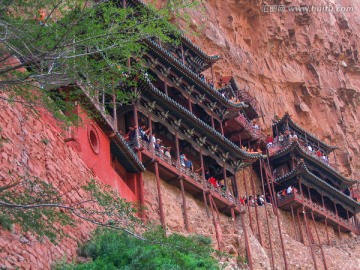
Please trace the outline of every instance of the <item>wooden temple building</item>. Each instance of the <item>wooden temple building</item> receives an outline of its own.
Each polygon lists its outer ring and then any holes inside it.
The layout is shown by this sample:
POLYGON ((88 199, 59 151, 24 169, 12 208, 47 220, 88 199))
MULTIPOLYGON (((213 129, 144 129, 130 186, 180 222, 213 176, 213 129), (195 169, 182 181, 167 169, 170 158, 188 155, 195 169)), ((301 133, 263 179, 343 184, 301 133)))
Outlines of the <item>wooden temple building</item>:
MULTIPOLYGON (((287 112, 283 118, 273 123, 273 133, 275 140, 269 147, 270 161, 274 176, 274 187, 277 205, 281 209, 291 212, 294 219, 301 213, 307 213, 308 217, 320 221, 324 222, 326 226, 331 225, 337 230, 347 232, 353 232, 360 235, 359 224, 355 215, 360 211, 360 205, 354 198, 351 187, 356 181, 343 176, 329 161, 329 156, 333 150, 338 147, 328 145, 303 129, 293 122, 287 112), (282 190, 286 190, 290 185, 293 192, 283 195, 280 194, 282 190)), ((336 160, 335 153, 333 160, 336 160)))
MULTIPOLYGON (((77 85, 83 92, 83 104, 80 100, 78 112, 80 116, 85 117, 85 113, 80 106, 85 107, 97 115, 91 123, 72 131, 66 140, 77 148, 101 180, 117 188, 125 199, 144 205, 144 170, 149 171, 155 174, 160 221, 162 226, 166 227, 161 186, 162 180, 178 188, 182 195, 182 206, 185 228, 189 230, 189 225, 185 193, 204 203, 207 212, 212 214, 219 247, 221 242, 219 221, 216 217, 220 212, 232 218, 235 227, 237 217, 241 218, 245 236, 248 261, 251 269, 251 255, 243 214, 251 211, 240 204, 240 198, 245 194, 244 187, 238 186, 240 174, 244 176, 242 182, 249 181, 240 171, 253 165, 261 176, 263 190, 269 192, 278 224, 285 264, 287 266, 284 243, 277 208, 291 212, 293 219, 298 218, 301 213, 306 213, 305 217, 321 221, 339 231, 360 234, 359 225, 355 215, 360 211, 360 204, 346 194, 355 181, 342 176, 328 161, 329 154, 337 148, 326 144, 294 123, 288 114, 273 124, 273 137, 279 139, 266 149, 265 144, 266 140, 264 134, 252 123, 258 116, 256 101, 245 89, 240 88, 233 77, 222 77, 220 88, 216 88, 205 80, 201 73, 209 69, 214 83, 213 65, 221 57, 208 55, 183 35, 177 44, 163 44, 151 37, 143 41, 147 44, 144 72, 136 77, 137 85, 130 90, 135 93, 133 103, 126 105, 118 104, 115 92, 111 94, 77 85), (287 187, 293 186, 293 192, 284 196, 276 195, 287 187), (218 185, 209 181, 210 177, 217 179, 218 185), (191 162, 191 167, 185 164, 184 159, 191 162), (246 151, 245 146, 250 149, 257 151, 246 151)), ((128 0, 123 2, 130 6, 143 5, 142 1, 128 0)), ((275 268, 273 251, 271 265, 275 268)), ((245 193, 256 195, 254 190, 245 193)))

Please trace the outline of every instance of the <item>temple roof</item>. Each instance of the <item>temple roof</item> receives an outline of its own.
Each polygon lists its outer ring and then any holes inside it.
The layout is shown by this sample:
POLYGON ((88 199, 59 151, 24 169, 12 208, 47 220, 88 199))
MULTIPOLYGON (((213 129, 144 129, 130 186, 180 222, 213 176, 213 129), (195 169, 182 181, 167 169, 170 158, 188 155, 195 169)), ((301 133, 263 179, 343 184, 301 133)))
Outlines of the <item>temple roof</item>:
POLYGON ((299 134, 303 134, 304 139, 305 138, 305 134, 308 141, 315 145, 319 144, 319 146, 323 149, 321 150, 325 150, 327 155, 332 151, 339 148, 338 146, 332 146, 325 143, 314 135, 305 130, 299 126, 294 122, 292 120, 288 112, 286 112, 284 116, 279 120, 275 122, 272 124, 274 135, 276 135, 276 127, 280 127, 287 124, 288 123, 290 129, 294 130, 298 135, 299 137, 299 134))
POLYGON ((305 182, 306 186, 316 189, 320 194, 323 194, 333 200, 341 203, 345 205, 345 208, 349 208, 349 205, 352 208, 351 211, 355 213, 360 212, 360 204, 351 198, 332 186, 321 179, 309 171, 306 165, 303 161, 300 161, 296 167, 290 172, 282 176, 275 179, 276 182, 281 184, 283 183, 290 184, 290 180, 292 180, 298 176, 302 176, 302 182, 305 182))
POLYGON ((335 169, 324 162, 306 152, 296 139, 295 141, 282 148, 273 154, 269 155, 271 160, 275 160, 289 153, 297 153, 300 157, 304 158, 310 162, 310 163, 315 164, 319 167, 320 167, 330 174, 333 178, 339 179, 341 182, 340 188, 344 188, 348 187, 357 182, 357 181, 346 177, 341 174, 336 170, 335 169))
POLYGON ((261 154, 255 153, 249 153, 241 149, 217 131, 208 125, 188 110, 170 98, 159 90, 147 79, 146 81, 141 81, 139 84, 140 89, 144 92, 148 92, 151 93, 151 98, 162 103, 160 105, 168 110, 179 119, 181 119, 199 132, 216 142, 224 149, 232 155, 238 159, 257 159, 265 156, 261 154))
POLYGON ((198 90, 202 91, 205 94, 212 97, 215 101, 219 103, 226 108, 230 110, 233 110, 236 115, 238 110, 244 107, 244 103, 236 103, 232 102, 221 94, 220 89, 216 90, 207 83, 201 80, 199 76, 190 69, 179 60, 155 42, 147 38, 147 42, 149 46, 156 55, 167 61, 167 66, 175 68, 179 73, 179 77, 186 77, 190 81, 196 84, 198 90))

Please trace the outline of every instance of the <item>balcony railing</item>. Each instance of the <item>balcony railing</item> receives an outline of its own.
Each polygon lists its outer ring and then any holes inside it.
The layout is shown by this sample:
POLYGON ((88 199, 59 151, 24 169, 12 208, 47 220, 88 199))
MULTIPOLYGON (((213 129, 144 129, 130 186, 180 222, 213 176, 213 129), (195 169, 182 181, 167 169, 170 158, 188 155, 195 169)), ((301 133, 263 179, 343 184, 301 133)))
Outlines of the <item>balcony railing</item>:
MULTIPOLYGON (((177 159, 170 157, 164 154, 164 153, 161 149, 157 149, 151 145, 151 143, 144 140, 139 137, 138 143, 135 139, 128 142, 128 145, 134 149, 137 145, 139 146, 151 154, 167 164, 173 167, 177 170, 180 175, 185 175, 189 177, 199 183, 204 185, 204 181, 201 175, 181 165, 177 159)), ((229 204, 233 204, 238 205, 237 200, 229 191, 227 192, 219 187, 216 187, 207 182, 206 183, 206 187, 215 193, 228 200, 229 204)))
POLYGON ((305 197, 298 193, 292 193, 284 196, 283 195, 277 198, 278 204, 279 207, 283 206, 292 201, 296 201, 300 203, 318 213, 328 218, 341 225, 358 234, 360 234, 360 227, 355 225, 348 220, 345 219, 337 215, 332 211, 329 210, 325 208, 321 205, 305 197))
POLYGON ((253 127, 253 126, 246 118, 243 114, 239 114, 236 119, 236 121, 242 125, 249 133, 252 137, 257 139, 264 138, 266 138, 265 137, 261 131, 260 129, 257 129, 253 127))

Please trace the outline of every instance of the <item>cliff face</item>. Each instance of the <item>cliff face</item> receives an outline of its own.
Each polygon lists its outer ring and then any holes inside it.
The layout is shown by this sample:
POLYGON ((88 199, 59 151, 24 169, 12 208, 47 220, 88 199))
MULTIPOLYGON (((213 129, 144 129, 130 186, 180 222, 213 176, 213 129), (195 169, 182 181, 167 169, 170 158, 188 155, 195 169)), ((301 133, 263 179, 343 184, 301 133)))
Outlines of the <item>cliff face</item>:
MULTIPOLYGON (((335 160, 344 174, 355 179, 360 178, 359 138, 360 132, 357 128, 360 120, 360 113, 357 109, 360 99, 360 68, 358 60, 358 51, 360 28, 360 20, 357 15, 360 9, 360 2, 355 0, 342 1, 332 0, 310 0, 306 1, 296 0, 275 1, 245 0, 207 0, 203 6, 203 11, 192 12, 192 26, 203 26, 200 35, 192 37, 192 40, 210 54, 219 54, 224 58, 215 64, 214 71, 216 77, 231 75, 235 77, 240 87, 250 86, 250 92, 259 102, 261 126, 264 132, 270 131, 271 121, 275 114, 281 117, 287 110, 291 115, 293 120, 325 142, 340 147, 335 158, 332 153, 330 157, 335 164, 335 160), (292 7, 310 8, 311 12, 291 12, 292 7), (347 10, 342 13, 336 9, 347 10)), ((206 73, 210 77, 210 70, 206 73)))

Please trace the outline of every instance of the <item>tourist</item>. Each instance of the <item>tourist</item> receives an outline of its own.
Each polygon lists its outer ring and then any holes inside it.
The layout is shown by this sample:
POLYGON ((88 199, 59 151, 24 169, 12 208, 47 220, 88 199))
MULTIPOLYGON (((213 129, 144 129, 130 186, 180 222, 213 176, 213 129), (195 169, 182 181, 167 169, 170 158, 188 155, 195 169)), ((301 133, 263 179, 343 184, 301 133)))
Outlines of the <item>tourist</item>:
POLYGON ((217 188, 219 187, 217 180, 212 176, 208 179, 208 182, 213 186, 217 188))
POLYGON ((181 166, 185 167, 185 155, 182 153, 181 152, 179 159, 180 157, 180 164, 181 166))
POLYGON ((201 81, 205 82, 205 76, 201 73, 198 75, 201 81))
POLYGON ((256 201, 258 205, 259 206, 263 206, 265 203, 265 201, 262 195, 257 195, 257 201, 256 201))
POLYGON ((267 147, 268 148, 272 147, 274 139, 273 138, 270 134, 268 134, 266 139, 267 147))
POLYGON ((165 150, 163 150, 164 152, 164 156, 171 159, 171 153, 170 152, 171 146, 167 147, 162 148, 165 150))
POLYGON ((316 151, 317 158, 318 157, 322 157, 323 155, 321 151, 320 150, 320 149, 316 151))
POLYGON ((146 131, 146 126, 144 125, 140 126, 139 127, 139 138, 140 138, 147 142, 151 142, 150 141, 148 134, 148 133, 150 129, 147 129, 146 131))
POLYGON ((256 122, 257 121, 253 121, 253 128, 259 130, 260 128, 259 124, 258 126, 256 122))
POLYGON ((298 137, 296 133, 294 132, 292 132, 292 140, 294 141, 298 140, 298 137))
POLYGON ((309 146, 308 144, 307 148, 310 153, 311 151, 312 153, 313 149, 310 144, 309 146))
POLYGON ((182 154, 180 157, 181 165, 190 170, 191 171, 193 171, 193 165, 192 161, 191 161, 187 158, 185 154, 182 154))
POLYGON ((292 194, 293 190, 291 185, 286 189, 286 193, 287 195, 292 194))
POLYGON ((155 148, 156 140, 156 135, 154 132, 151 136, 150 140, 152 148, 155 148))
POLYGON ((284 139, 283 133, 279 133, 281 134, 278 136, 278 142, 281 143, 285 140, 284 139))
POLYGON ((208 168, 205 172, 205 179, 208 180, 211 176, 208 168))
POLYGON ((208 83, 213 89, 214 87, 214 83, 212 79, 208 79, 208 83))

